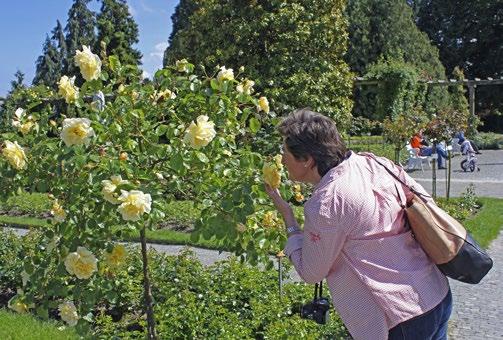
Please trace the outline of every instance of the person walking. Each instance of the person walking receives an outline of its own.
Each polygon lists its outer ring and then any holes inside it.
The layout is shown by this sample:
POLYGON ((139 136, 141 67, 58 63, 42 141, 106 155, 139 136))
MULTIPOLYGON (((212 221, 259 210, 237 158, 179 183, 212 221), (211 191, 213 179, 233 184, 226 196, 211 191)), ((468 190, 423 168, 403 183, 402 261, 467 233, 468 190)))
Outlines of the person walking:
MULTIPOLYGON (((447 325, 452 307, 452 299, 448 281, 426 254, 414 238, 408 225, 403 207, 409 195, 370 154, 357 154, 347 149, 337 130, 334 120, 305 108, 289 114, 277 127, 283 138, 283 163, 291 180, 315 185, 311 196, 304 204, 304 225, 302 230, 295 218, 290 204, 282 198, 279 190, 266 185, 266 190, 276 208, 284 219, 288 238, 285 251, 299 275, 306 282, 314 284, 326 278, 334 306, 353 338, 366 340, 395 339, 447 339, 447 325)), ((377 158, 407 184, 426 194, 423 188, 399 167, 384 158, 377 158)))

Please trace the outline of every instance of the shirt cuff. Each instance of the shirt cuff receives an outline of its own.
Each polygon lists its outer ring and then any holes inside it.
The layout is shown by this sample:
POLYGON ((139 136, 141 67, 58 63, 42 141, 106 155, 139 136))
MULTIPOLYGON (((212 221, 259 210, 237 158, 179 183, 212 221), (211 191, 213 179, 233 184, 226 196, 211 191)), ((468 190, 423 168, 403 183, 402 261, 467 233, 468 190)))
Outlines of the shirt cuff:
POLYGON ((303 238, 303 234, 301 233, 296 233, 298 234, 294 234, 288 238, 285 248, 285 253, 288 258, 290 258, 291 254, 297 250, 301 249, 302 248, 303 238))

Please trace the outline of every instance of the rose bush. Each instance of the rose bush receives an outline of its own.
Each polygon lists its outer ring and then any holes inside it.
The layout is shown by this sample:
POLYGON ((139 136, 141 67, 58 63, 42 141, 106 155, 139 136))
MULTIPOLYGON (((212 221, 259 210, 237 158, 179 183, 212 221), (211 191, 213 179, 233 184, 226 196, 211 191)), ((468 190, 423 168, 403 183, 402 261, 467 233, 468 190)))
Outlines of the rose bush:
MULTIPOLYGON (((263 145, 268 145, 258 137, 265 134, 262 129, 270 129, 276 118, 265 97, 252 94, 253 82, 224 67, 217 69, 213 75, 194 73, 194 66, 185 60, 157 72, 152 82, 142 82, 139 69, 132 66, 125 66, 113 55, 102 61, 85 46, 76 55, 75 60, 86 82, 79 89, 69 80, 59 82, 67 89, 61 91, 65 102, 56 94, 44 89, 43 95, 33 95, 34 101, 24 109, 39 126, 26 135, 18 133, 18 127, 12 126, 12 141, 2 141, 2 156, 0 160, 0 182, 3 195, 13 195, 20 190, 47 193, 53 201, 51 227, 44 230, 38 250, 24 259, 23 274, 19 272, 19 283, 28 282, 13 301, 31 307, 40 316, 47 318, 50 312, 59 309, 62 319, 84 331, 93 319, 93 309, 96 301, 113 297, 111 281, 115 273, 104 269, 119 266, 126 254, 113 242, 125 231, 137 230, 144 234, 145 228, 152 228, 165 218, 162 208, 167 201, 180 197, 193 200, 202 211, 192 237, 217 238, 225 246, 252 264, 262 261, 270 268, 273 264, 269 256, 282 248, 286 238, 280 228, 271 228, 262 222, 270 203, 263 189, 262 170, 265 158, 263 145), (99 107, 88 99, 99 91, 105 95, 106 105, 99 107)), ((284 184, 274 182, 284 195, 292 197, 293 191, 284 184)), ((272 145, 279 145, 279 137, 272 145)))

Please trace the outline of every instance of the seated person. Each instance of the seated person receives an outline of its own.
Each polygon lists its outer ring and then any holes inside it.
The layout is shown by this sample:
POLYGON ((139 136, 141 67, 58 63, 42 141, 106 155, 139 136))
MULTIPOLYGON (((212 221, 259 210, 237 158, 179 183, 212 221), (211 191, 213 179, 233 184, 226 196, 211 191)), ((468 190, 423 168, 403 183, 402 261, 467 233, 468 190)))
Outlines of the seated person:
MULTIPOLYGON (((458 144, 461 145, 467 140, 464 135, 464 132, 462 131, 458 131, 454 136, 454 138, 458 138, 458 144)), ((479 148, 476 145, 472 140, 469 140, 471 146, 476 154, 482 154, 479 152, 479 148)))
MULTIPOLYGON (((418 156, 431 156, 433 153, 433 147, 430 147, 429 145, 423 137, 423 130, 421 130, 413 136, 410 141, 410 146, 419 150, 418 156)), ((438 155, 437 161, 439 169, 446 169, 445 161, 447 158, 447 153, 440 144, 436 144, 436 152, 438 155)))

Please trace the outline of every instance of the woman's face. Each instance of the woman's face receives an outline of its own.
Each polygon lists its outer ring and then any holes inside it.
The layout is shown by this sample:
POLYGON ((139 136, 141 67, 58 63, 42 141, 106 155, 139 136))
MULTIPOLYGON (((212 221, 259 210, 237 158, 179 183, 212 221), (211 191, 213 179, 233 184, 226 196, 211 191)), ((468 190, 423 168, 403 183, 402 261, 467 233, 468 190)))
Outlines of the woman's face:
POLYGON ((295 158, 291 152, 287 148, 286 144, 282 144, 282 162, 288 171, 289 177, 290 180, 295 181, 303 182, 309 170, 306 160, 299 160, 295 158))

